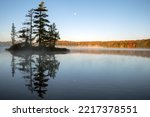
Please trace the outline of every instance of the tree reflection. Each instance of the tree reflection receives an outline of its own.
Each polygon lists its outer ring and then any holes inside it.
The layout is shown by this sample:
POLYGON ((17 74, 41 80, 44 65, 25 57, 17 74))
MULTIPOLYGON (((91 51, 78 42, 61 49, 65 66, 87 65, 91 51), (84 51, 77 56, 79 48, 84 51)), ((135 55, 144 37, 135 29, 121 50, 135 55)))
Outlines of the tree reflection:
POLYGON ((15 60, 15 58, 13 54, 12 57, 11 65, 12 71, 12 77, 14 77, 16 69, 15 60))
POLYGON ((22 53, 24 54, 16 53, 18 54, 13 54, 12 59, 11 65, 12 69, 12 75, 14 78, 15 70, 21 71, 23 75, 22 78, 24 78, 26 82, 25 87, 26 85, 31 93, 36 93, 40 98, 44 98, 44 94, 46 94, 48 85, 48 82, 50 78, 54 79, 56 76, 57 71, 59 70, 59 66, 60 64, 56 59, 54 54, 49 54, 39 53, 35 55, 22 53))

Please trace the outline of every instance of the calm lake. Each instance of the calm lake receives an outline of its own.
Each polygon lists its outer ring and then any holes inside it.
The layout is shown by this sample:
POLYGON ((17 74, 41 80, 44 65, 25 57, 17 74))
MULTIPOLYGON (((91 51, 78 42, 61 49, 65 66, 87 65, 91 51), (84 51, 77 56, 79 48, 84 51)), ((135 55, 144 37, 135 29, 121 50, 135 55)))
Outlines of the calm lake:
POLYGON ((12 53, 5 51, 6 47, 0 47, 0 99, 64 99, 74 100, 82 99, 86 100, 91 99, 105 100, 109 99, 114 100, 130 100, 145 100, 150 99, 150 49, 108 49, 100 48, 70 47, 71 51, 68 53, 55 53, 48 54, 44 53, 30 54, 29 52, 19 53, 12 53))

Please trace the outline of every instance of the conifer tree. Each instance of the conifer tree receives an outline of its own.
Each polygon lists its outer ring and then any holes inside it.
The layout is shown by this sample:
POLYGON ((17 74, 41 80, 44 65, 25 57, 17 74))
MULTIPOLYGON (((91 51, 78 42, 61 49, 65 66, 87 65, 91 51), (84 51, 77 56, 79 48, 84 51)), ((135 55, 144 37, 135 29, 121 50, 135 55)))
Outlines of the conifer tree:
POLYGON ((12 24, 11 37, 12 41, 12 45, 16 44, 15 43, 16 29, 15 31, 16 26, 15 28, 14 23, 12 23, 12 24))
POLYGON ((57 30, 55 23, 53 23, 53 24, 49 26, 49 31, 47 37, 48 43, 49 41, 49 46, 53 48, 54 48, 57 40, 60 39, 59 32, 57 30))
POLYGON ((33 13, 34 10, 32 9, 30 10, 29 10, 27 15, 25 16, 29 19, 23 24, 26 25, 27 25, 29 29, 29 41, 31 47, 32 43, 33 37, 32 38, 33 32, 33 15, 34 11, 33 13))
POLYGON ((27 28, 22 28, 21 31, 20 29, 18 33, 20 33, 19 38, 23 38, 21 39, 25 40, 25 45, 24 46, 30 45, 29 44, 29 31, 31 31, 27 28))
POLYGON ((33 11, 35 12, 34 19, 34 26, 36 29, 34 33, 37 38, 37 41, 40 47, 43 46, 45 46, 44 41, 46 32, 47 33, 48 32, 46 27, 49 26, 49 20, 47 19, 48 15, 45 13, 48 11, 46 7, 44 6, 44 2, 42 2, 40 3, 38 8, 33 11))

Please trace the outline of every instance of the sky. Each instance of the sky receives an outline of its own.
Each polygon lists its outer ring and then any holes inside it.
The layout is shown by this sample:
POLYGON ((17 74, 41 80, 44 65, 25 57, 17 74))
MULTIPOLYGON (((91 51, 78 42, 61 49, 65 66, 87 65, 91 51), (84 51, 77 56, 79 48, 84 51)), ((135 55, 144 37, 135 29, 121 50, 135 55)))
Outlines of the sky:
MULTIPOLYGON (((49 19, 51 23, 55 22, 58 30, 59 30, 61 39, 63 40, 76 41, 98 41, 121 40, 126 40, 145 39, 150 38, 150 0, 45 0, 45 5, 49 11, 48 10, 49 19)), ((27 13, 27 11, 33 8, 37 8, 41 0, 1 0, 0 3, 0 41, 9 41, 11 40, 10 36, 12 23, 15 23, 16 29, 17 31, 22 27, 22 23, 26 20, 25 16, 27 13)))

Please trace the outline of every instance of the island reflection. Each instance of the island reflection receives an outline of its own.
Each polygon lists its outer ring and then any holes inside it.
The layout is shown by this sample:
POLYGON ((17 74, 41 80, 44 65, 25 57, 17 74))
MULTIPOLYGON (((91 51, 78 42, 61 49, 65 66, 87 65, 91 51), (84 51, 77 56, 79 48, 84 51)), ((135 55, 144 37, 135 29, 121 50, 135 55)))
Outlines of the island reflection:
POLYGON ((3 94, 0 99, 29 99, 62 100, 82 100, 86 99, 91 100, 105 100, 109 99, 116 100, 131 100, 136 99, 140 100, 146 99, 150 99, 150 93, 149 95, 150 87, 149 83, 150 81, 149 77, 150 75, 149 68, 150 70, 150 57, 149 59, 150 50, 141 49, 137 50, 130 49, 132 50, 103 49, 95 48, 90 49, 82 48, 76 48, 71 50, 68 54, 62 53, 55 54, 49 53, 40 53, 36 52, 32 53, 27 51, 26 52, 14 53, 10 54, 9 52, 5 51, 1 54, 1 60, 0 64, 1 68, 1 93, 3 94), (54 67, 48 67, 52 65, 54 67), (4 70, 6 66, 7 70, 4 70), (15 78, 10 77, 11 75, 15 78), (5 90, 5 93, 2 91, 5 90), (55 80, 52 79, 55 78, 55 80))
POLYGON ((48 82, 50 78, 54 79, 56 76, 56 74, 59 69, 60 62, 57 60, 56 60, 54 52, 49 54, 45 53, 32 54, 27 52, 22 52, 24 53, 11 53, 12 55, 11 67, 12 69, 12 77, 15 77, 15 74, 17 70, 23 74, 22 77, 23 78, 25 79, 26 83, 25 85, 31 93, 36 93, 40 98, 44 98, 44 96, 46 93, 48 89, 47 90, 48 84, 48 82))

